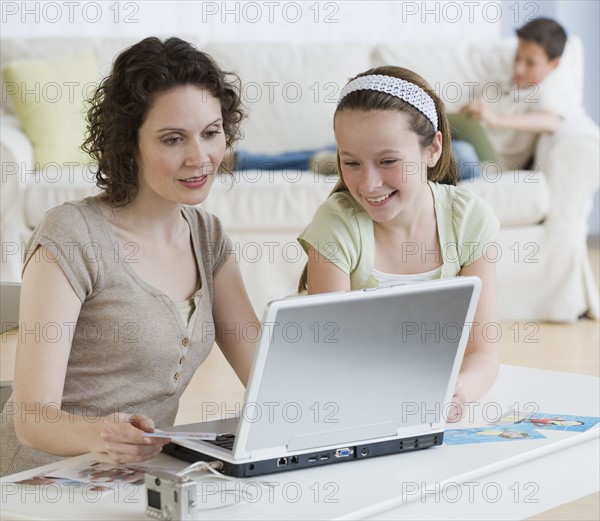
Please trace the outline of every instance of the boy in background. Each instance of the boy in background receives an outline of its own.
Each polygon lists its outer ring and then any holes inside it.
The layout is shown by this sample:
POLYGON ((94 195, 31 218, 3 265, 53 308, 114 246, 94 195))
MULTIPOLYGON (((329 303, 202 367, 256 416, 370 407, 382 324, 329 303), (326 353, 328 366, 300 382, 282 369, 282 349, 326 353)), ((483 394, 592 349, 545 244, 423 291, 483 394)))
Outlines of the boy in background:
POLYGON ((513 64, 513 72, 512 83, 503 88, 501 98, 494 103, 490 103, 478 98, 461 109, 461 111, 478 118, 485 127, 492 145, 501 158, 502 169, 525 169, 529 166, 535 142, 540 134, 554 132, 569 110, 565 105, 569 93, 562 93, 562 97, 553 93, 545 82, 550 73, 558 67, 567 39, 566 33, 562 26, 552 19, 539 18, 531 21, 516 31, 519 40, 513 64))
MULTIPOLYGON (((512 77, 503 85, 501 98, 491 103, 479 98, 463 107, 460 111, 479 120, 486 129, 486 134, 503 170, 520 170, 529 168, 536 139, 542 133, 552 133, 557 129, 561 121, 567 114, 568 93, 552 93, 550 88, 544 81, 558 66, 565 47, 567 36, 561 25, 551 19, 537 18, 516 30, 519 40, 513 63, 512 77)), ((322 149, 295 151, 278 154, 258 154, 244 150, 239 150, 225 158, 224 165, 228 170, 282 170, 293 169, 304 170, 311 169, 324 175, 337 175, 337 154, 335 144, 322 149)), ((453 139, 452 146, 457 162, 459 180, 473 180, 481 176, 480 163, 484 158, 478 157, 474 145, 462 139, 453 139)))

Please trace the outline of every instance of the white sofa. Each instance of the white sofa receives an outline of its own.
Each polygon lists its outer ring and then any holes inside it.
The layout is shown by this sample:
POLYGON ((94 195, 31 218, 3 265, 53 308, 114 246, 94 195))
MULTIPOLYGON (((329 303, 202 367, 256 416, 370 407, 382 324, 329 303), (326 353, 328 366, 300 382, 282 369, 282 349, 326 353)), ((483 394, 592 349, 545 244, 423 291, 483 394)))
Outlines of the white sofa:
MULTIPOLYGON (((502 223, 498 239, 498 299, 500 319, 573 321, 583 314, 598 318, 598 294, 591 271, 586 248, 587 224, 594 194, 599 184, 599 129, 582 111, 583 50, 578 38, 571 38, 553 81, 562 83, 573 100, 573 113, 554 135, 545 135, 537 141, 534 159, 537 167, 535 172, 491 172, 476 182, 465 184, 490 202, 502 223)), ((382 44, 212 44, 183 35, 211 55, 227 70, 236 71, 244 82, 243 97, 250 114, 244 125, 245 138, 238 146, 258 152, 273 152, 322 146, 333 142, 332 116, 339 91, 349 77, 372 66, 391 63, 415 69, 441 92, 450 110, 459 108, 468 98, 467 82, 478 82, 480 86, 501 79, 509 68, 516 43, 514 38, 476 45, 457 42, 382 44)), ((294 293, 305 258, 295 239, 334 186, 335 179, 310 172, 248 172, 238 174, 232 187, 227 176, 218 179, 205 207, 220 216, 235 244, 248 290, 259 315, 267 301, 294 293)), ((1 127, 2 185, 1 202, 2 280, 19 280, 21 256, 28 237, 47 209, 65 201, 83 197, 95 191, 91 176, 80 168, 35 172, 32 146, 7 104, 3 102, 1 127)), ((112 58, 133 40, 41 40, 2 40, 0 60, 2 67, 17 59, 48 58, 81 50, 93 50, 98 59, 100 76, 108 72, 112 58)))

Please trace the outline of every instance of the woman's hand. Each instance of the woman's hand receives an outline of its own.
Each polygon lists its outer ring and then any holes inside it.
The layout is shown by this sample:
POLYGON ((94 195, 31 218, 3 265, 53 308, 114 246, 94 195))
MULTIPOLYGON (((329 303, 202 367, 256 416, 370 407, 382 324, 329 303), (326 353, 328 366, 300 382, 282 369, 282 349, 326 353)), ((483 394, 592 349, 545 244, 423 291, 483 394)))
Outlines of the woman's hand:
POLYGON ((124 463, 139 462, 154 458, 161 452, 163 445, 171 441, 167 438, 156 438, 144 437, 143 432, 154 432, 154 422, 146 416, 141 414, 128 415, 123 413, 114 413, 103 418, 100 437, 104 445, 104 451, 117 463, 124 463))

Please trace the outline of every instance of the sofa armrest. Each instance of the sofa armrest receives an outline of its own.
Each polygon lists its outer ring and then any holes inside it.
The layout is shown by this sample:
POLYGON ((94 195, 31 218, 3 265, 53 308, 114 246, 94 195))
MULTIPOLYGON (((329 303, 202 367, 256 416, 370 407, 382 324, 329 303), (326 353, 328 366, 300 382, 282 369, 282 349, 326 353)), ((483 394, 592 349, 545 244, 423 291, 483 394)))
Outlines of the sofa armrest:
POLYGON ((3 113, 0 122, 1 133, 0 134, 0 142, 2 149, 2 163, 16 163, 20 167, 31 170, 35 169, 33 146, 28 136, 24 133, 19 124, 17 119, 14 115, 3 113))
POLYGON ((600 128, 582 111, 564 121, 555 133, 542 135, 538 141, 535 153, 535 167, 546 175, 551 197, 550 211, 546 220, 547 225, 554 227, 579 227, 580 233, 587 234, 587 224, 593 201, 593 197, 599 186, 600 161, 598 152, 600 144, 600 128))
POLYGON ((28 176, 35 176, 35 168, 33 146, 29 139, 23 132, 14 116, 3 114, 0 123, 0 153, 1 163, 0 220, 1 264, 0 279, 4 281, 20 281, 20 274, 23 246, 23 239, 27 233, 24 216, 23 200, 24 186, 28 176))

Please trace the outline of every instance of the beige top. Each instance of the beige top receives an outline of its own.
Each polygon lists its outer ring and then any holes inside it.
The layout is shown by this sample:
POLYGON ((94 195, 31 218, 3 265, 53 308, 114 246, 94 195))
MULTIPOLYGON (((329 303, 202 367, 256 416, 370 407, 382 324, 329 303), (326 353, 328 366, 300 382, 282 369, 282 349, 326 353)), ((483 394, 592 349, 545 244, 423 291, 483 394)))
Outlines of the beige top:
MULTIPOLYGON (((183 207, 183 215, 189 224, 201 282, 200 288, 193 296, 195 308, 188 325, 184 323, 176 304, 166 295, 141 279, 130 266, 136 256, 132 249, 120 248, 110 225, 105 219, 93 197, 65 204, 49 210, 34 232, 27 246, 25 266, 39 244, 48 247, 54 254, 82 304, 78 322, 68 330, 73 336, 64 386, 62 409, 77 415, 92 417, 104 416, 113 412, 142 413, 153 419, 158 429, 173 425, 178 407, 179 399, 199 365, 206 359, 214 343, 213 308, 213 276, 224 263, 233 247, 216 217, 197 207, 183 207)), ((0 475, 10 474, 55 461, 61 458, 21 446, 14 435, 13 414, 19 414, 18 403, 7 408, 15 413, 2 412, 1 424, 0 475)))
POLYGON ((182 302, 177 302, 176 306, 184 324, 187 327, 195 309, 194 297, 182 302))

